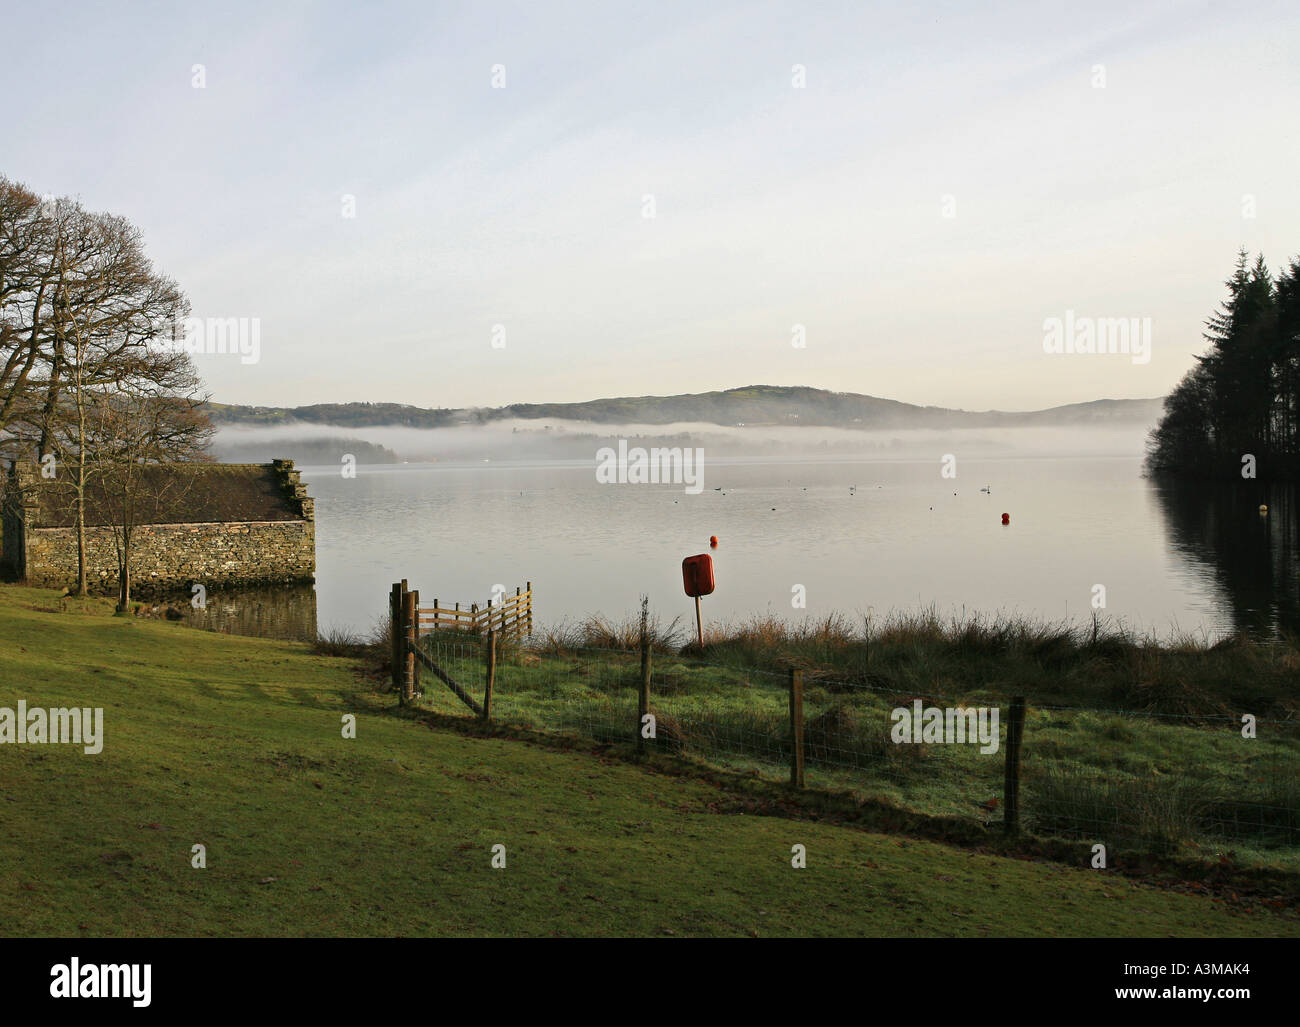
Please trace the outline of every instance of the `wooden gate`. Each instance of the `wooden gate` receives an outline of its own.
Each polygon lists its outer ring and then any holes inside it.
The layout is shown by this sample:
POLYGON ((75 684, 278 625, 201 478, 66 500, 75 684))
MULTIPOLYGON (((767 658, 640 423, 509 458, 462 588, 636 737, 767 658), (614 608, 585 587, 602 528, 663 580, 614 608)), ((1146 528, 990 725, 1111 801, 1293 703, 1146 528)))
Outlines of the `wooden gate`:
POLYGON ((402 703, 412 701, 419 678, 419 669, 423 667, 448 686, 457 697, 479 716, 487 717, 495 668, 495 646, 498 638, 529 636, 533 631, 531 582, 497 604, 490 601, 481 609, 476 603, 463 611, 458 602, 451 608, 441 606, 436 598, 430 607, 420 607, 418 590, 408 590, 406 579, 392 585, 390 598, 392 681, 402 703), (459 631, 486 638, 487 677, 484 704, 479 704, 466 689, 437 664, 420 645, 420 637, 439 631, 459 631))

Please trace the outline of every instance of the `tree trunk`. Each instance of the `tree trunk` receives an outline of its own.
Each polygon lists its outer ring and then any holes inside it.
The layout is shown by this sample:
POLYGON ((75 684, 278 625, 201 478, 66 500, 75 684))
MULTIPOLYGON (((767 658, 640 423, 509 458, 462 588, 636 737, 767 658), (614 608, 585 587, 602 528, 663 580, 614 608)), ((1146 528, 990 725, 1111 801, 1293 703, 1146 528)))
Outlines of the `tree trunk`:
POLYGON ((86 560, 85 514, 86 481, 87 477, 85 449, 85 418, 79 402, 78 455, 76 475, 76 528, 78 563, 77 596, 84 596, 88 594, 86 560))
POLYGON ((120 538, 121 542, 119 550, 119 600, 118 609, 123 612, 127 610, 131 601, 131 575, 130 571, 132 532, 129 523, 123 525, 120 538))
POLYGON ((85 522, 84 513, 84 468, 81 472, 83 479, 77 502, 77 531, 78 573, 77 596, 88 596, 86 557, 85 522))
POLYGON ((129 564, 129 555, 124 551, 123 565, 120 569, 119 580, 119 596, 118 611, 125 612, 129 607, 130 601, 130 590, 131 584, 129 564))
POLYGON ((47 388, 45 401, 41 413, 41 432, 37 447, 37 461, 43 460, 45 454, 51 451, 53 442, 51 424, 58 402, 63 347, 62 340, 56 336, 52 352, 50 378, 47 388))

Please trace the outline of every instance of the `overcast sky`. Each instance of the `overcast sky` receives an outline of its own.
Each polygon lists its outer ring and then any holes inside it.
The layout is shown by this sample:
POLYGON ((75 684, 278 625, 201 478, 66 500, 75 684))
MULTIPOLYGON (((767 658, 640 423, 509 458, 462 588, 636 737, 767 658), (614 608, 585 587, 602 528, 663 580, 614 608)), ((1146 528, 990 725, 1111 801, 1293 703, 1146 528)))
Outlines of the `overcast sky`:
POLYGON ((1292 3, 880 4, 848 3, 420 3, 7 4, 0 89, 7 103, 0 171, 42 193, 68 194, 139 224, 158 265, 182 284, 199 316, 260 318, 260 361, 205 355, 198 362, 215 400, 279 405, 360 400, 453 406, 703 391, 755 383, 816 386, 965 409, 1027 409, 1098 398, 1160 396, 1188 369, 1239 246, 1262 251, 1274 267, 1300 252, 1300 5, 1292 3), (1044 319, 1074 316, 1152 318, 1152 357, 1044 353, 1044 319))

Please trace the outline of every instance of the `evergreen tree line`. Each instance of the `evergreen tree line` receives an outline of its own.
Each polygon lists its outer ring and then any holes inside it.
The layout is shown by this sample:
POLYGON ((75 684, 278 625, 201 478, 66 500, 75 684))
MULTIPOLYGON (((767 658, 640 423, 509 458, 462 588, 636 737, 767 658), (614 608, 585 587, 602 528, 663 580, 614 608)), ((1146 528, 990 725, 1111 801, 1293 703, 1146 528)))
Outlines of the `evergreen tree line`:
POLYGON ((1151 472, 1192 477, 1230 478, 1248 476, 1252 463, 1255 477, 1266 480, 1295 480, 1300 474, 1300 260, 1294 260, 1274 277, 1260 254, 1253 262, 1244 248, 1227 283, 1228 297, 1206 324, 1205 340, 1211 345, 1164 402, 1164 414, 1149 438, 1147 465, 1151 472))

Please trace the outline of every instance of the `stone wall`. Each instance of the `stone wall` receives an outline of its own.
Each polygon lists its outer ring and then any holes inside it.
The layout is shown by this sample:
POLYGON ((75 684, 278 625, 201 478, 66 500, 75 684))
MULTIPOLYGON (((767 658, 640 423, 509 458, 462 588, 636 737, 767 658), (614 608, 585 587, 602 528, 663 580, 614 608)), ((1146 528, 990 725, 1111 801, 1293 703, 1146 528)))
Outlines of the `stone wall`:
MULTIPOLYGON (((235 522, 138 526, 133 532, 131 562, 132 592, 188 591, 195 582, 208 587, 314 581, 315 559, 314 520, 235 522)), ((77 577, 77 548, 75 527, 27 527, 25 532, 26 580, 31 585, 51 587, 75 585, 77 577)), ((87 527, 87 582, 93 591, 116 593, 118 560, 112 527, 87 527)))
MULTIPOLYGON (((130 567, 133 593, 164 595, 190 591, 195 582, 211 588, 314 583, 315 564, 314 503, 291 460, 273 460, 270 465, 196 464, 185 467, 187 475, 205 475, 203 483, 175 493, 171 506, 154 504, 160 523, 138 525, 133 531, 130 567)), ((43 587, 75 586, 77 578, 77 541, 74 512, 65 483, 46 483, 30 460, 12 463, 0 489, 0 507, 3 511, 3 556, 0 573, 43 587)), ((87 489, 87 584, 92 590, 114 595, 118 586, 118 558, 111 509, 97 509, 93 489, 87 489)))

